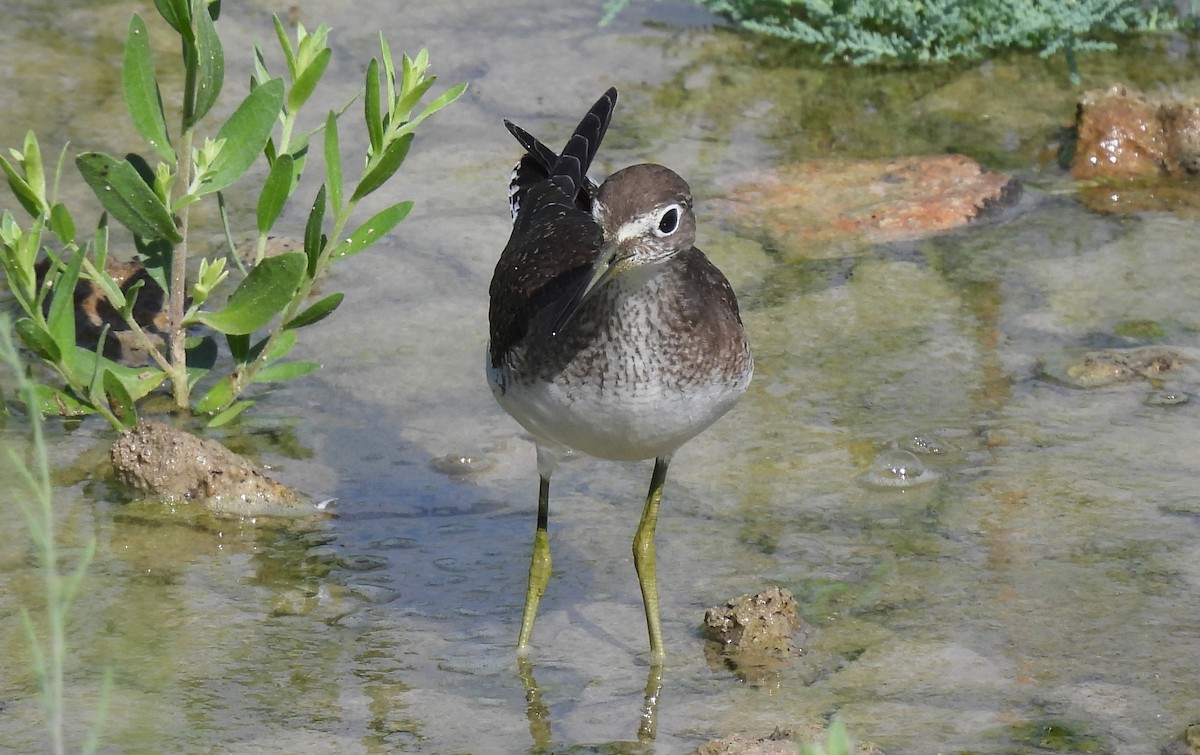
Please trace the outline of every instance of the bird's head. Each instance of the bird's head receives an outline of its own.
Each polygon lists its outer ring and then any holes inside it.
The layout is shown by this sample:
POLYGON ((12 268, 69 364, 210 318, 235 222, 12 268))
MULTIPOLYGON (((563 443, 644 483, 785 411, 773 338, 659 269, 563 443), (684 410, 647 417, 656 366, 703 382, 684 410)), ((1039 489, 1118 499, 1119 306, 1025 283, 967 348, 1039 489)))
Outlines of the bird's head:
POLYGON ((621 276, 640 271, 645 273, 694 246, 696 225, 690 188, 680 176, 666 167, 655 164, 639 164, 621 170, 608 177, 597 191, 592 203, 592 215, 602 230, 602 244, 586 282, 570 298, 556 320, 553 332, 559 332, 584 302, 607 282, 621 276))

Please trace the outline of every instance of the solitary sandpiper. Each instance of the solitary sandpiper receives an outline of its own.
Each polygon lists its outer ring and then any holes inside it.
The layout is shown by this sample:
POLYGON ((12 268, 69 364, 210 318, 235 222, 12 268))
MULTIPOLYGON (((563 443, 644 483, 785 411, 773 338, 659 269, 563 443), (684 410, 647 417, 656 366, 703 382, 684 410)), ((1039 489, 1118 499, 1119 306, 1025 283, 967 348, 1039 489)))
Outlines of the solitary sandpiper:
POLYGON ((504 122, 526 151, 513 172, 509 189, 514 226, 490 285, 488 379, 499 404, 535 437, 540 478, 537 524, 518 651, 527 653, 537 609, 551 574, 548 526, 549 481, 562 455, 571 449, 609 460, 656 459, 649 490, 632 546, 643 599, 653 662, 664 660, 655 571, 655 528, 668 465, 675 451, 726 413, 746 390, 754 367, 734 292, 725 277, 694 245, 696 224, 690 187, 678 174, 658 164, 637 164, 614 173, 598 187, 586 175, 610 121, 618 95, 609 89, 584 116, 561 153, 556 153, 514 123, 504 122))

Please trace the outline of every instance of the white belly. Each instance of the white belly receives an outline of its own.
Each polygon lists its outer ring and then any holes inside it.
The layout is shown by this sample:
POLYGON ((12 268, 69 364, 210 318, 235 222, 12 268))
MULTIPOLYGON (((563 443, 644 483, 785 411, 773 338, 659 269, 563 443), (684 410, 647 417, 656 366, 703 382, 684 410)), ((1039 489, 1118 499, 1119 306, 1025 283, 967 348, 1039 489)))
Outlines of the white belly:
POLYGON ((746 389, 750 377, 733 384, 716 379, 686 386, 670 385, 652 372, 622 385, 572 381, 565 375, 553 381, 526 383, 511 379, 502 368, 492 368, 489 363, 487 372, 493 392, 501 406, 543 444, 580 451, 599 458, 615 460, 636 460, 668 455, 709 426, 728 411, 746 389))

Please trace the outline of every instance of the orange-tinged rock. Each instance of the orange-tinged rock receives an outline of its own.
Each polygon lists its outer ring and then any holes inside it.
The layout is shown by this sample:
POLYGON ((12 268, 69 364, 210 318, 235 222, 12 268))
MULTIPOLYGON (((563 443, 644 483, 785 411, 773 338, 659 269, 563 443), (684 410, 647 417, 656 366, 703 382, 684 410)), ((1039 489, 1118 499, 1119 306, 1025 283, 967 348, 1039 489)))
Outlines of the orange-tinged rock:
POLYGON ((828 160, 789 165, 773 170, 731 178, 727 195, 717 203, 726 216, 753 235, 767 235, 776 246, 796 256, 815 257, 844 253, 845 241, 873 243, 910 239, 963 226, 990 208, 1012 202, 1020 195, 1020 184, 1010 176, 988 170, 961 154, 850 162, 828 160))
POLYGON ((1084 93, 1077 104, 1076 119, 1077 144, 1071 173, 1078 179, 1155 176, 1165 172, 1167 143, 1158 115, 1158 106, 1139 92, 1118 85, 1106 90, 1094 90, 1084 93))

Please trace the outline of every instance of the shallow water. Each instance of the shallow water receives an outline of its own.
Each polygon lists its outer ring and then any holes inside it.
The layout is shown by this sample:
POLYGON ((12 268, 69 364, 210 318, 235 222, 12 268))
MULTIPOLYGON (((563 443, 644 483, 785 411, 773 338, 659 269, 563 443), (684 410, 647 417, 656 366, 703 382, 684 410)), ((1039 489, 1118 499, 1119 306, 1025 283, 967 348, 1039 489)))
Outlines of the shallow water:
MULTIPOLYGON (((152 515, 123 503, 98 470, 111 434, 99 422, 49 427, 60 481, 56 502, 69 559, 85 536, 98 538, 97 556, 72 616, 68 702, 78 739, 108 668, 113 674, 105 752, 684 752, 712 737, 843 716, 851 733, 892 753, 1067 751, 1150 753, 1200 717, 1200 497, 1196 493, 1198 388, 1189 369, 1164 386, 1193 396, 1182 406, 1147 405, 1148 382, 1081 391, 1038 377, 1038 358, 1084 347, 1142 344, 1116 334, 1133 321, 1161 323, 1163 344, 1200 356, 1200 240, 1195 223, 1166 215, 1106 216, 1085 211, 1040 152, 1074 107, 1062 62, 1006 61, 912 75, 846 73, 754 52, 686 3, 643 3, 599 30, 597 9, 525 0, 495 20, 480 2, 411 5, 374 2, 323 5, 305 24, 335 19, 332 104, 353 93, 378 29, 348 19, 377 19, 395 50, 429 46, 441 84, 470 80, 472 89, 419 136, 394 192, 418 200, 413 214, 377 249, 337 268, 326 288, 349 294, 335 317, 303 334, 299 349, 326 369, 270 393, 222 438, 317 498, 337 498, 338 518, 302 532, 152 515), (507 233, 505 180, 517 150, 499 122, 509 116, 553 143, 609 83, 623 96, 596 174, 644 159, 672 164, 710 197, 723 174, 793 158, 959 151, 1021 174, 1030 185, 1022 205, 986 225, 920 242, 857 249, 836 259, 795 262, 709 222, 699 241, 735 283, 756 352, 757 378, 740 406, 675 457, 658 534, 659 578, 669 662, 658 699, 654 744, 638 744, 647 691, 646 636, 629 546, 651 465, 572 460, 555 477, 550 518, 556 571, 537 623, 532 669, 519 670, 513 654, 533 526, 536 477, 532 445, 494 403, 483 380, 487 280, 507 233), (705 607, 774 583, 794 591, 810 631, 804 658, 750 682, 706 659, 698 628, 705 607), (932 443, 944 452, 920 457, 939 479, 912 489, 879 489, 866 481, 879 452, 932 443)), ((67 138, 79 149, 126 150, 118 72, 88 62, 93 54, 114 65, 129 13, 141 4, 19 5, 1 34, 0 71, 7 78, 2 143, 15 145, 32 122, 50 155, 67 138)), ((39 596, 19 520, 11 513, 0 556, 0 745, 0 749, 42 750, 41 721, 16 611, 39 596)), ((1194 52, 1178 42, 1082 61, 1088 87, 1121 75, 1196 91, 1184 75, 1194 52)), ((266 8, 228 3, 221 24, 233 88, 247 76, 236 45, 272 37, 266 8)), ((345 153, 363 142, 342 128, 345 153)))

